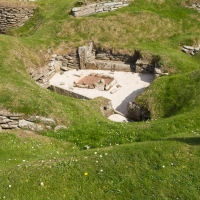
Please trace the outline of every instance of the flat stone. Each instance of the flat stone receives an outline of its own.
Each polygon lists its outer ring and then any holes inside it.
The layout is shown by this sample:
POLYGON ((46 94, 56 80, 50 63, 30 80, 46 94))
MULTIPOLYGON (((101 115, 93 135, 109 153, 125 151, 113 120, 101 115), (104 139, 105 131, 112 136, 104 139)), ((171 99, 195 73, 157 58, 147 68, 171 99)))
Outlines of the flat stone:
POLYGON ((30 117, 26 117, 25 120, 32 122, 39 122, 43 123, 47 125, 56 125, 56 123, 54 119, 53 118, 49 118, 38 116, 28 116, 30 117))
POLYGON ((63 71, 68 71, 70 69, 68 67, 62 66, 59 68, 63 71))
POLYGON ((188 46, 184 45, 183 48, 190 50, 194 50, 194 47, 192 46, 188 46))
POLYGON ((56 132, 62 129, 67 129, 67 127, 63 125, 57 125, 54 129, 55 133, 56 132))
POLYGON ((163 73, 162 72, 159 68, 155 68, 154 71, 154 73, 159 74, 163 73))
POLYGON ((27 129, 34 131, 40 131, 44 130, 42 126, 29 121, 23 120, 19 120, 19 124, 18 125, 20 128, 27 129))
POLYGON ((0 124, 8 124, 6 123, 13 121, 9 119, 2 119, 4 120, 0 119, 0 124))
POLYGON ((10 126, 13 125, 17 125, 17 127, 19 122, 17 121, 13 121, 8 123, 10 126))
POLYGON ((0 116, 11 117, 20 117, 24 115, 17 113, 12 113, 5 111, 0 111, 0 116))
POLYGON ((11 129, 10 125, 6 124, 2 124, 1 127, 3 129, 11 129))
POLYGON ((113 88, 110 92, 112 94, 116 93, 119 89, 120 91, 120 87, 115 87, 117 88, 113 88))

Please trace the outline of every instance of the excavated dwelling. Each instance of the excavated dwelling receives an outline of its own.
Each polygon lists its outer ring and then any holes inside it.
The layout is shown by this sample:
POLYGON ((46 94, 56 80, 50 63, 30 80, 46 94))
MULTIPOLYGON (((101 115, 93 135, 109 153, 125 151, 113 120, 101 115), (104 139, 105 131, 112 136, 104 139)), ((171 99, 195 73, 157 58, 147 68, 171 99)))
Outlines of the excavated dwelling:
POLYGON ((105 116, 114 121, 128 121, 127 117, 130 116, 127 109, 128 102, 133 102, 136 96, 142 92, 156 77, 163 73, 157 66, 156 61, 148 61, 142 60, 140 55, 137 51, 132 55, 118 53, 114 53, 109 50, 102 50, 98 49, 94 46, 93 42, 89 42, 87 45, 79 47, 75 53, 70 53, 66 55, 62 55, 52 54, 49 62, 42 71, 36 72, 33 69, 30 74, 34 80, 44 87, 45 87, 60 94, 82 99, 92 99, 101 96, 107 99, 106 103, 101 109, 105 116))

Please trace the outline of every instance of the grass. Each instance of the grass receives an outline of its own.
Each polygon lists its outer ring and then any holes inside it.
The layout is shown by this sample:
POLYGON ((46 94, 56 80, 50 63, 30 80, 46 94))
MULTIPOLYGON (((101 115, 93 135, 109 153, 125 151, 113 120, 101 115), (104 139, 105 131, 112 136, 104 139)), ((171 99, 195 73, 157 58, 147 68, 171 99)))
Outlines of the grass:
POLYGON ((22 27, 10 30, 6 35, 0 35, 0 108, 4 108, 14 112, 19 112, 29 115, 39 115, 54 118, 58 124, 68 126, 67 130, 41 132, 36 134, 24 131, 1 132, 0 137, 0 176, 1 180, 0 189, 0 198, 13 199, 97 199, 129 199, 198 199, 200 194, 199 187, 199 136, 200 128, 199 123, 200 117, 199 113, 200 55, 192 57, 181 52, 180 49, 183 44, 192 45, 199 43, 200 14, 194 10, 183 7, 193 1, 168 0, 152 1, 136 0, 126 7, 113 12, 79 18, 75 18, 68 15, 76 1, 72 0, 68 1, 41 0, 36 2, 37 8, 34 17, 22 27), (101 97, 88 101, 79 100, 59 95, 42 88, 35 83, 28 74, 30 68, 39 68, 45 64, 47 49, 51 48, 52 52, 62 54, 73 51, 79 46, 84 44, 88 40, 92 40, 100 47, 126 52, 130 54, 138 50, 145 59, 160 57, 165 70, 169 72, 170 76, 157 78, 135 101, 150 111, 152 119, 145 122, 125 123, 118 123, 110 121, 102 115, 99 108, 104 101, 101 97), (91 146, 90 150, 83 150, 86 145, 91 146))
POLYGON ((199 138, 198 134, 193 133, 190 137, 183 135, 156 141, 125 145, 107 147, 93 150, 79 151, 69 145, 65 145, 62 141, 49 139, 46 141, 42 137, 32 138, 32 139, 20 137, 9 133, 1 137, 1 141, 5 142, 0 148, 3 152, 4 156, 1 160, 0 170, 1 182, 1 188, 0 197, 8 199, 80 199, 95 199, 98 194, 98 199, 133 199, 142 199, 146 198, 151 199, 198 199, 200 192, 198 183, 200 178, 197 169, 199 165, 199 138), (17 153, 13 154, 15 148, 17 153))

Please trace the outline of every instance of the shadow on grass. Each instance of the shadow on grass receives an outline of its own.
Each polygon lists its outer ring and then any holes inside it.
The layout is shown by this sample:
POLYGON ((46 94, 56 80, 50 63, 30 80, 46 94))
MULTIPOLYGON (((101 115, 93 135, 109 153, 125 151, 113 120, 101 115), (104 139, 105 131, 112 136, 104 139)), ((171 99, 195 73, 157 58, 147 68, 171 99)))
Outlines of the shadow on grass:
POLYGON ((180 138, 173 138, 165 139, 169 141, 174 141, 181 142, 191 145, 200 145, 200 137, 184 137, 180 138))

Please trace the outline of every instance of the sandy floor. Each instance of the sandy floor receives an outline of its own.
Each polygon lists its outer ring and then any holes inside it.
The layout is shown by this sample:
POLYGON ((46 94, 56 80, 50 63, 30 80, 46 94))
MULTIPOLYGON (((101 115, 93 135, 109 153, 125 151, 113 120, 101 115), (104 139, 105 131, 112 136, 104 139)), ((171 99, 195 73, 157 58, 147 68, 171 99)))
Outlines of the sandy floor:
POLYGON ((58 73, 53 76, 50 81, 50 85, 53 85, 77 93, 92 99, 99 96, 102 96, 111 100, 114 109, 122 113, 126 116, 127 114, 127 103, 133 101, 137 95, 144 91, 144 89, 154 80, 153 75, 147 74, 141 74, 129 72, 121 72, 115 71, 115 72, 100 70, 81 70, 77 71, 75 70, 72 70, 65 72, 62 75, 58 73), (73 87, 73 82, 82 78, 85 76, 90 74, 91 72, 96 73, 102 74, 106 74, 112 76, 116 79, 118 84, 122 86, 121 87, 116 93, 112 94, 109 92, 117 86, 115 86, 108 91, 100 91, 96 89, 87 89, 83 88, 73 87))

